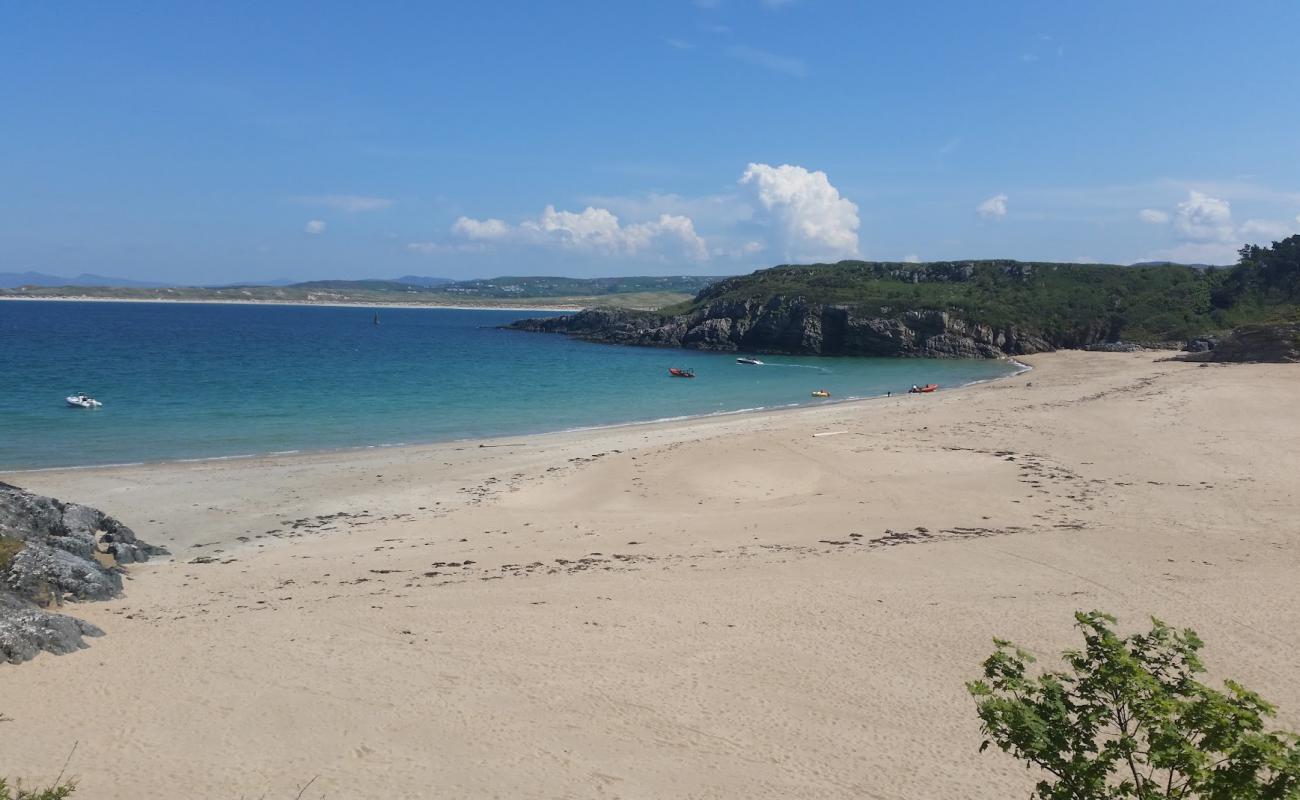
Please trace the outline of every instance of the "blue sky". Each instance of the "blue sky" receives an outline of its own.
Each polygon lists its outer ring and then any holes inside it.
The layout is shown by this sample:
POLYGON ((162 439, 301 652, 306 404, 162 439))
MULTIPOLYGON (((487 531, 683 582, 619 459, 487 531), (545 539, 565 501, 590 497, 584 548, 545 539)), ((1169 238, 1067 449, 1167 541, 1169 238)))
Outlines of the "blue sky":
POLYGON ((1238 3, 1161 0, 1118 2, 876 3, 827 0, 713 0, 490 2, 473 3, 6 3, 0 16, 0 271, 87 272, 187 283, 277 278, 501 275, 730 274, 788 261, 850 257, 884 260, 998 257, 1126 262, 1157 258, 1228 263, 1242 241, 1268 241, 1300 230, 1300 3, 1280 0, 1238 3))

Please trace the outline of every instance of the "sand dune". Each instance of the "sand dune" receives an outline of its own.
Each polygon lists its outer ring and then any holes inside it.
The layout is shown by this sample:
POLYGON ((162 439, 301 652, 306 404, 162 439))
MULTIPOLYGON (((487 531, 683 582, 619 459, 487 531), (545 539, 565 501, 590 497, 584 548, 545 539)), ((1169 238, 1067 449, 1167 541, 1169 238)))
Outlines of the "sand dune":
POLYGON ((1300 729, 1300 371, 1284 366, 1211 366, 1155 361, 1153 354, 1060 353, 1033 358, 1034 373, 964 390, 799 410, 505 440, 292 457, 0 475, 31 490, 101 507, 176 554, 175 562, 133 567, 124 599, 73 609, 109 633, 84 652, 4 668, 2 768, 37 779, 57 774, 74 739, 80 742, 71 766, 88 798, 289 797, 315 776, 307 797, 1000 798, 1024 795, 1035 777, 1005 756, 976 753, 981 735, 964 684, 999 634, 1047 657, 1072 642, 1071 612, 1102 607, 1136 628, 1151 614, 1201 632, 1215 676, 1234 676, 1283 706, 1283 724, 1300 729))

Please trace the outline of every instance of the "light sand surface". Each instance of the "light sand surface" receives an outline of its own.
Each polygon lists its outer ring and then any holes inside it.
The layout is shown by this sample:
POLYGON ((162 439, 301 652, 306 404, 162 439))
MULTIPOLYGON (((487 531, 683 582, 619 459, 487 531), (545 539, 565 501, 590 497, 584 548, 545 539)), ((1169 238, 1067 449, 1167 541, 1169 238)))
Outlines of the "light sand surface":
POLYGON ((250 460, 1 475, 0 480, 102 508, 175 553, 175 562, 134 567, 123 599, 68 609, 109 632, 82 652, 2 668, 0 771, 50 779, 79 741, 71 766, 88 798, 289 798, 316 776, 305 797, 1000 798, 1025 796, 1036 777, 1004 754, 978 754, 980 729, 962 682, 975 677, 995 635, 1011 638, 1049 661, 1076 641, 1071 612, 1101 607, 1132 631, 1153 615, 1200 631, 1214 678, 1234 676, 1282 706, 1280 724, 1300 729, 1300 370, 1289 366, 1212 366, 1156 361, 1154 354, 1062 353, 1032 357, 1033 373, 964 390, 799 410, 495 441, 250 460))

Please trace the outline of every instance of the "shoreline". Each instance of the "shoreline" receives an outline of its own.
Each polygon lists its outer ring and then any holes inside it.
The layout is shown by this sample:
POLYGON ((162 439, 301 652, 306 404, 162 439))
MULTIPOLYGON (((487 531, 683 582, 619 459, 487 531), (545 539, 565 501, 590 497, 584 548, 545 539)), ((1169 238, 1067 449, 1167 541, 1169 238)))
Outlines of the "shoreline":
POLYGON ((575 312, 581 310, 587 306, 571 304, 547 306, 482 305, 456 305, 446 304, 378 302, 284 301, 225 299, 151 298, 113 298, 82 296, 58 296, 26 297, 0 294, 0 301, 49 302, 145 303, 223 305, 287 306, 396 309, 407 308, 480 311, 575 312))
MULTIPOLYGON (((479 447, 500 447, 500 441, 559 436, 587 432, 672 424, 739 416, 788 413, 802 410, 862 404, 904 396, 908 393, 861 396, 712 412, 697 414, 581 426, 553 430, 489 436, 392 443, 382 443, 323 448, 301 448, 285 451, 164 459, 98 464, 34 467, 0 468, 0 477, 51 472, 67 472, 223 462, 242 462, 290 457, 332 456, 407 448, 426 448, 453 445, 475 445, 479 447)), ((982 385, 1010 380, 1036 369, 1021 359, 1030 359, 1034 356, 1020 356, 998 359, 1017 368, 1004 376, 974 380, 947 389, 941 388, 943 393, 964 391, 982 385)))
POLYGON ((1126 633, 1153 616, 1200 633, 1211 682, 1233 677, 1279 706, 1278 727, 1300 729, 1300 584, 1300 491, 1300 371, 1292 365, 1205 365, 1157 360, 1165 353, 1055 352, 1029 357, 1033 380, 995 380, 950 391, 521 437, 226 460, 22 473, 23 489, 102 509, 174 557, 126 568, 124 596, 66 609, 108 633, 77 654, 40 656, 7 672, 7 760, 38 785, 64 770, 70 730, 81 743, 66 770, 93 797, 292 796, 309 776, 327 796, 427 796, 432 773, 447 796, 830 798, 867 791, 885 800, 938 796, 991 800, 1029 794, 1036 776, 1012 758, 978 751, 982 735, 964 682, 976 678, 996 636, 1012 640, 1048 662, 1078 641, 1072 613, 1096 608, 1116 615, 1126 633))

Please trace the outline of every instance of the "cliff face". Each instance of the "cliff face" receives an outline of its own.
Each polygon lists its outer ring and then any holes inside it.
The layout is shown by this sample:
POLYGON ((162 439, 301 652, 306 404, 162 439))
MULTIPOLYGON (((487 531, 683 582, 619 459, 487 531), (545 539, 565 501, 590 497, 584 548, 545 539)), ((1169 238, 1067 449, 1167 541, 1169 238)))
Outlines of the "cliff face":
POLYGON ((813 303, 779 296, 764 301, 718 299, 687 315, 669 316, 601 308, 586 310, 570 316, 519 321, 508 327, 520 330, 564 333, 589 341, 628 345, 782 354, 962 358, 991 358, 1047 351, 1057 346, 1081 346, 1106 340, 1109 331, 1077 331, 1064 338, 1069 341, 1050 342, 1009 326, 999 328, 973 323, 945 311, 908 311, 888 316, 866 316, 848 307, 813 303))

